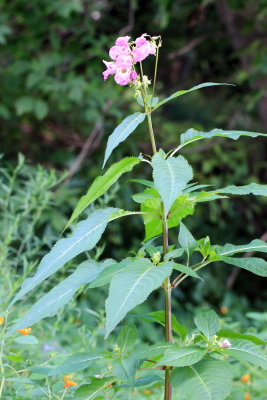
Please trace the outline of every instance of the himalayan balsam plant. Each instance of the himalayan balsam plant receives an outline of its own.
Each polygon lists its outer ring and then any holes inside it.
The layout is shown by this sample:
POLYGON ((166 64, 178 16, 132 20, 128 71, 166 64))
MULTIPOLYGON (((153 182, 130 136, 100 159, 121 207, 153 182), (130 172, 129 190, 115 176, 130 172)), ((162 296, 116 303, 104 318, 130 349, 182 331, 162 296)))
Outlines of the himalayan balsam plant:
POLYGON ((88 292, 97 287, 109 285, 108 297, 105 302, 106 318, 106 338, 120 324, 126 315, 138 305, 144 302, 153 291, 158 290, 164 292, 165 308, 147 315, 147 321, 161 324, 165 331, 165 340, 150 346, 134 347, 138 330, 132 325, 125 325, 119 333, 112 351, 80 353, 70 356, 61 364, 47 368, 47 376, 72 372, 94 365, 96 375, 90 376, 85 384, 72 388, 76 399, 115 398, 120 390, 141 385, 148 385, 156 381, 162 385, 162 398, 166 400, 176 399, 199 400, 224 400, 231 394, 232 374, 231 364, 236 360, 267 369, 267 358, 261 348, 267 343, 257 337, 220 329, 220 319, 212 309, 197 312, 194 321, 196 328, 191 332, 175 318, 175 309, 172 314, 172 292, 188 278, 201 279, 198 271, 218 261, 246 270, 263 277, 267 277, 267 261, 258 257, 243 258, 241 252, 267 252, 267 244, 263 241, 256 239, 247 244, 239 245, 229 244, 213 245, 209 237, 194 238, 183 221, 188 215, 192 215, 198 203, 214 201, 232 195, 252 195, 267 196, 267 186, 254 183, 243 186, 230 186, 213 190, 206 190, 208 185, 198 184, 193 180, 193 170, 185 157, 179 154, 181 149, 199 140, 221 137, 236 140, 243 136, 254 138, 265 134, 251 132, 215 129, 205 133, 191 128, 180 136, 180 141, 176 148, 166 154, 163 150, 157 148, 152 122, 152 115, 166 103, 190 92, 209 86, 224 85, 223 83, 203 83, 188 90, 181 90, 160 101, 155 95, 158 59, 162 39, 144 34, 131 43, 128 36, 118 38, 108 53, 112 61, 104 61, 107 68, 103 74, 104 80, 113 78, 120 86, 131 85, 135 97, 142 110, 126 117, 109 137, 104 158, 104 167, 114 149, 134 132, 138 126, 146 120, 148 124, 148 138, 151 144, 152 156, 127 157, 109 167, 104 174, 96 178, 85 195, 79 200, 67 226, 73 223, 85 209, 101 196, 124 174, 142 162, 148 163, 151 168, 151 180, 134 179, 144 190, 134 195, 133 199, 139 207, 137 212, 114 208, 97 209, 90 214, 88 218, 80 222, 67 238, 61 238, 42 260, 34 275, 25 280, 9 307, 21 299, 70 260, 83 252, 91 250, 99 241, 108 223, 119 218, 137 218, 144 223, 145 239, 135 254, 119 261, 109 259, 98 262, 90 260, 78 265, 75 271, 46 294, 29 309, 24 316, 11 327, 7 335, 13 334, 16 330, 31 327, 43 318, 55 315, 58 309, 69 301, 82 284, 88 292), (144 74, 142 63, 148 56, 156 58, 153 82, 144 74), (168 235, 169 229, 178 227, 178 237, 176 243, 169 243, 168 235), (103 371, 103 363, 106 359, 106 367, 103 371), (102 363, 98 371, 98 361, 102 363))

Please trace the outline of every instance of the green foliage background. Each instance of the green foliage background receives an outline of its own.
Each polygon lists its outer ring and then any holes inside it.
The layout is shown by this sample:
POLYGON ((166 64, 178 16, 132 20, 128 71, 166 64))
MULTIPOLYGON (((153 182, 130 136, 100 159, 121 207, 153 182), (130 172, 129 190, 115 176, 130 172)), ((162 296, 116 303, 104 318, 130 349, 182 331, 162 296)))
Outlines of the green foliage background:
MULTIPOLYGON (((111 78, 104 84, 102 77, 102 59, 107 59, 108 50, 117 36, 128 34, 135 37, 146 31, 150 34, 162 35, 163 43, 159 64, 158 94, 165 96, 179 89, 186 89, 204 81, 236 83, 237 87, 214 87, 193 93, 171 103, 158 111, 154 122, 157 139, 165 151, 174 148, 180 134, 190 127, 209 130, 213 127, 267 132, 266 68, 267 54, 266 26, 267 6, 266 0, 253 1, 225 0, 182 1, 154 0, 149 2, 117 0, 57 0, 13 1, 2 0, 0 24, 0 82, 1 152, 5 155, 3 160, 15 164, 18 151, 22 152, 33 167, 39 162, 46 167, 54 167, 60 175, 65 170, 73 175, 53 188, 53 200, 59 205, 63 196, 74 201, 65 201, 59 212, 53 207, 46 214, 46 229, 60 231, 71 212, 75 199, 84 194, 95 176, 99 174, 107 138, 122 118, 131 111, 139 110, 138 105, 132 102, 131 89, 116 86, 111 78), (75 174, 71 168, 83 150, 87 150, 86 155, 75 174)), ((208 143, 197 144, 184 151, 197 173, 196 180, 218 187, 229 184, 246 184, 252 181, 267 183, 266 140, 260 138, 254 141, 248 138, 235 142, 217 138, 208 143)), ((200 237, 209 234, 215 242, 241 243, 262 235, 267 231, 266 199, 248 199, 221 200, 215 203, 199 207, 194 221, 188 218, 188 227, 200 237)), ((105 236, 104 256, 118 258, 137 248, 137 244, 144 234, 138 220, 131 219, 132 223, 113 223, 105 236)), ((191 291, 186 285, 184 293, 177 291, 178 301, 192 301, 198 304, 206 300, 215 304, 229 302, 232 294, 223 292, 230 270, 221 269, 218 277, 207 271, 206 285, 189 283, 191 291)), ((234 287, 237 294, 247 295, 255 307, 264 307, 266 292, 261 279, 245 272, 238 277, 234 287)), ((143 138, 147 131, 144 125, 121 147, 112 156, 112 162, 126 155, 151 152, 143 138)), ((127 196, 138 189, 137 183, 126 184, 127 178, 122 178, 121 185, 116 187, 120 205, 130 210, 134 207, 127 196)), ((142 165, 130 177, 140 178, 146 172, 142 165)), ((145 65, 145 73, 152 74, 153 57, 145 65)), ((109 197, 109 205, 115 206, 113 191, 109 197)), ((40 228, 36 233, 41 239, 43 232, 40 228)), ((176 241, 176 233, 172 233, 172 239, 176 241)))

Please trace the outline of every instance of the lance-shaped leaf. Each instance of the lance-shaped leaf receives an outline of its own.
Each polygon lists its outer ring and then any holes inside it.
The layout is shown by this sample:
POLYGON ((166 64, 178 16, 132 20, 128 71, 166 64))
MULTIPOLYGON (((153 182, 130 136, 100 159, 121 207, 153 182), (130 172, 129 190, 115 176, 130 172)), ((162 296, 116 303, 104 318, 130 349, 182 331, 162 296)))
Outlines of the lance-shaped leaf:
POLYGON ((199 312, 198 312, 195 318, 194 317, 194 321, 198 329, 206 336, 208 340, 211 340, 215 334, 219 331, 220 327, 220 322, 218 317, 216 313, 212 310, 203 310, 199 312))
POLYGON ((92 400, 94 399, 103 393, 103 389, 108 387, 115 379, 114 377, 110 377, 108 378, 101 378, 103 379, 97 378, 91 378, 91 380, 90 384, 83 385, 78 388, 75 392, 74 396, 75 400, 92 400))
POLYGON ((239 195, 246 195, 250 194, 263 196, 267 196, 267 184, 263 185, 255 183, 250 183, 250 184, 242 186, 236 186, 232 185, 225 188, 220 189, 216 190, 216 193, 228 194, 239 195))
POLYGON ((23 283, 19 291, 11 302, 9 307, 52 274, 62 267, 64 264, 82 252, 92 249, 100 239, 105 229, 111 215, 119 209, 113 208, 104 209, 95 211, 85 220, 79 223, 71 235, 65 239, 61 239, 54 245, 49 253, 45 255, 40 264, 35 275, 31 278, 27 278, 23 283))
MULTIPOLYGON (((165 326, 165 311, 157 311, 149 313, 141 317, 144 320, 148 322, 156 322, 162 325, 163 326, 165 326)), ((171 315, 172 323, 172 330, 180 336, 183 340, 187 337, 188 331, 187 327, 186 326, 179 323, 176 318, 174 314, 171 315)))
POLYGON ((207 350, 197 346, 178 347, 174 345, 173 347, 168 348, 158 362, 158 365, 164 365, 178 367, 182 367, 192 365, 200 361, 206 354, 207 350))
POLYGON ((122 357, 124 358, 119 358, 114 360, 112 364, 112 374, 118 378, 120 380, 132 386, 134 385, 135 379, 135 375, 136 371, 140 364, 136 358, 130 357, 122 357))
POLYGON ((232 343, 230 348, 224 350, 224 354, 225 353, 239 360, 248 362, 258 366, 266 370, 267 370, 267 355, 263 352, 260 351, 258 347, 254 344, 247 341, 239 340, 240 341, 235 341, 232 343))
POLYGON ((77 353, 73 355, 69 356, 60 364, 55 367, 51 368, 48 372, 48 376, 51 376, 68 374, 75 371, 79 371, 84 369, 92 365, 95 365, 96 361, 101 359, 104 357, 103 354, 99 353, 91 353, 87 352, 89 353, 77 353))
POLYGON ((223 329, 216 333, 219 338, 235 339, 239 339, 249 341, 257 345, 267 345, 267 342, 256 336, 249 334, 243 334, 238 332, 234 332, 226 329, 223 329))
POLYGON ((165 212, 165 216, 167 216, 170 210, 172 205, 176 199, 182 192, 186 187, 187 183, 193 178, 193 172, 191 167, 183 156, 174 157, 170 157, 167 159, 165 159, 158 153, 152 157, 153 177, 155 186, 159 193, 162 200, 163 200, 165 212))
POLYGON ((112 280, 113 276, 121 272, 128 265, 132 262, 132 258, 125 258, 127 259, 123 260, 119 263, 114 263, 110 265, 102 271, 100 273, 93 281, 89 286, 89 288, 94 288, 106 285, 107 284, 112 280))
POLYGON ((222 83, 220 83, 206 82, 193 87, 191 89, 187 90, 181 90, 176 92, 170 96, 159 102, 153 109, 154 110, 156 109, 167 102, 176 98, 177 97, 205 87, 215 86, 224 85, 229 85, 233 86, 232 84, 222 83))
POLYGON ((95 201, 97 199, 107 192, 108 189, 119 179, 121 175, 132 170, 133 167, 138 164, 141 160, 135 157, 127 157, 112 165, 106 172, 103 176, 100 176, 95 179, 89 189, 86 195, 82 196, 79 201, 72 214, 70 219, 67 224, 65 230, 82 212, 82 211, 95 201))
POLYGON ((187 275, 198 279, 202 279, 194 270, 187 266, 179 263, 174 263, 173 268, 174 269, 187 275))
POLYGON ((113 150, 131 134, 141 122, 143 122, 146 116, 144 113, 137 112, 125 118, 116 128, 110 136, 109 136, 105 153, 104 161, 103 166, 105 165, 113 150))
POLYGON ((129 311, 139 304, 145 301, 151 292, 160 286, 165 278, 171 274, 173 262, 169 262, 156 266, 148 259, 144 259, 140 258, 135 260, 118 275, 114 276, 111 281, 108 299, 106 301, 106 338, 112 330, 113 330, 129 311))
POLYGON ((74 273, 61 282, 46 294, 30 308, 28 312, 10 329, 9 334, 15 332, 16 330, 31 326, 38 322, 42 319, 47 317, 51 317, 55 315, 59 308, 67 304, 81 285, 90 282, 102 271, 95 261, 86 261, 77 267, 74 273))
POLYGON ((260 258, 254 257, 249 257, 245 258, 245 257, 240 258, 234 257, 229 257, 221 256, 221 260, 228 264, 236 266, 240 268, 245 269, 255 274, 263 277, 267 277, 267 262, 264 260, 260 258))
POLYGON ((260 136, 267 136, 266 134, 259 133, 255 132, 241 131, 230 130, 214 129, 208 132, 204 132, 198 131, 192 128, 183 133, 180 137, 180 143, 179 149, 185 146, 186 145, 198 140, 205 139, 209 139, 215 137, 223 137, 228 138, 234 140, 236 140, 240 138, 240 136, 245 136, 254 138, 260 136))
POLYGON ((180 223, 180 225, 178 237, 178 241, 181 246, 186 249, 188 249, 190 246, 195 244, 196 242, 195 238, 193 236, 183 223, 180 223))
POLYGON ((223 246, 218 246, 216 247, 216 251, 218 255, 226 256, 230 256, 233 255, 237 253, 246 252, 262 252, 267 253, 267 243, 261 240, 257 239, 254 240, 247 244, 241 245, 226 244, 223 246))
POLYGON ((118 336, 117 342, 121 352, 123 352, 127 350, 135 344, 137 337, 137 330, 135 326, 133 325, 125 325, 121 330, 118 336))
POLYGON ((180 368, 175 368, 172 374, 172 380, 173 386, 178 388, 180 392, 186 400, 225 400, 231 392, 232 380, 233 378, 231 370, 227 362, 223 361, 212 360, 203 360, 194 365, 180 368))

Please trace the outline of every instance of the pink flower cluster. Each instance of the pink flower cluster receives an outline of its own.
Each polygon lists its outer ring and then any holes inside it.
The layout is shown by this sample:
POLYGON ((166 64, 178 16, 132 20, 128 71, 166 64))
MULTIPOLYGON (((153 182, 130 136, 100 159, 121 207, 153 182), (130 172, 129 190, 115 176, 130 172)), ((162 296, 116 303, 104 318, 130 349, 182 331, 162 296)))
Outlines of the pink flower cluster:
POLYGON ((110 58, 115 61, 103 61, 107 68, 103 73, 104 79, 105 81, 110 75, 114 75, 115 82, 122 86, 136 81, 137 75, 136 71, 134 69, 134 64, 138 62, 142 61, 150 54, 155 54, 156 48, 154 44, 149 41, 145 38, 146 34, 142 34, 139 38, 137 38, 133 44, 133 49, 129 43, 130 36, 119 37, 116 41, 114 46, 110 48, 109 54, 110 58))

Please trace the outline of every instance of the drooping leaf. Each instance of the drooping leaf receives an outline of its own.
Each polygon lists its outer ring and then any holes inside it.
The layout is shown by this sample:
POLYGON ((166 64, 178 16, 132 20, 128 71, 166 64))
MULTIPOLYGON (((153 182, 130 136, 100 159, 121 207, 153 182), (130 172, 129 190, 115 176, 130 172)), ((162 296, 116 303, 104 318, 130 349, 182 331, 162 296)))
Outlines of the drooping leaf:
POLYGON ((266 370, 267 370, 267 355, 262 351, 260 351, 258 347, 254 344, 250 342, 246 341, 239 340, 237 341, 231 342, 231 347, 227 349, 224 350, 224 354, 225 353, 239 360, 248 362, 258 366, 266 370))
POLYGON ((54 367, 48 372, 48 376, 62 375, 69 374, 69 373, 82 370, 90 366, 95 364, 97 360, 99 360, 103 358, 103 354, 93 353, 88 353, 77 353, 68 357, 60 364, 55 367, 54 367))
POLYGON ((140 179, 130 179, 129 182, 133 182, 141 184, 147 187, 154 188, 154 182, 148 180, 140 179))
POLYGON ((247 244, 241 245, 226 244, 223 246, 218 246, 216 247, 216 251, 219 255, 226 256, 233 255, 237 253, 244 252, 262 252, 267 253, 267 243, 261 240, 257 239, 254 240, 247 244))
POLYGON ((223 329, 216 333, 219 338, 235 339, 239 339, 249 341, 257 345, 266 345, 267 343, 267 342, 258 337, 254 335, 248 334, 243 334, 238 332, 234 332, 226 329, 223 329))
POLYGON ((118 209, 112 208, 103 209, 95 211, 85 220, 79 223, 76 228, 70 236, 70 237, 64 239, 60 239, 52 248, 50 252, 43 258, 34 276, 26 279, 23 283, 19 291, 10 304, 9 307, 35 287, 59 269, 67 262, 82 252, 92 249, 100 239, 106 227, 109 217, 118 209))
POLYGON ((139 304, 146 300, 150 293, 161 285, 163 281, 171 272, 173 263, 169 262, 156 266, 148 259, 141 259, 141 258, 134 261, 121 272, 113 277, 110 286, 109 295, 106 301, 106 338, 112 330, 113 330, 129 311, 139 304))
POLYGON ((47 317, 51 317, 55 315, 59 308, 67 304, 81 285, 91 281, 102 271, 95 261, 85 261, 75 270, 76 271, 52 289, 33 305, 25 315, 10 329, 9 334, 10 334, 18 329, 31 326, 38 322, 42 319, 47 317))
POLYGON ((79 201, 72 214, 70 219, 67 224, 65 229, 80 215, 85 208, 86 208, 97 199, 107 192, 108 189, 119 179, 121 175, 132 170, 133 167, 138 164, 141 160, 135 157, 127 157, 112 165, 106 172, 103 176, 100 176, 95 179, 89 189, 86 195, 82 196, 79 201))
POLYGON ((104 285, 109 284, 114 275, 115 275, 119 273, 123 270, 124 270, 126 266, 130 264, 132 260, 131 258, 125 258, 127 259, 123 260, 119 263, 114 263, 108 266, 102 271, 100 273, 93 281, 89 286, 89 288, 94 288, 99 287, 104 285))
POLYGON ((170 157, 167 159, 165 159, 158 153, 153 156, 152 160, 153 174, 153 178, 155 186, 159 193, 164 204, 165 216, 167 216, 173 204, 176 199, 182 192, 186 187, 187 183, 193 178, 193 172, 191 167, 183 156, 174 157, 170 157))
POLYGON ((112 364, 112 371, 113 375, 117 377, 120 380, 132 386, 134 385, 135 379, 135 374, 139 364, 138 360, 132 357, 122 357, 124 358, 119 358, 114 360, 112 364))
POLYGON ((190 232, 183 223, 180 223, 179 233, 178 237, 178 241, 181 246, 182 247, 186 249, 187 249, 192 245, 196 243, 196 241, 192 234, 190 232))
POLYGON ((110 377, 108 378, 90 378, 91 381, 90 384, 83 385, 78 388, 75 392, 74 396, 75 400, 92 400, 96 398, 96 396, 99 396, 103 390, 103 389, 107 387, 114 382, 115 378, 114 377, 110 377))
POLYGON ((231 85, 233 84, 224 83, 220 83, 206 82, 193 87, 191 89, 187 90, 181 90, 176 92, 170 96, 159 102, 153 109, 154 110, 156 109, 167 102, 174 99, 175 98, 180 96, 191 92, 205 87, 215 86, 224 85, 231 85))
MULTIPOLYGON (((162 324, 160 325, 165 326, 165 311, 157 311, 153 312, 150 312, 141 317, 146 321, 156 322, 162 324)), ((185 339, 188 333, 188 330, 186 326, 179 323, 176 318, 174 314, 173 313, 171 317, 172 319, 172 328, 173 332, 177 333, 183 340, 185 339)))
POLYGON ((263 277, 267 277, 267 262, 263 259, 255 257, 243 257, 239 258, 235 257, 229 257, 221 256, 221 260, 228 264, 236 266, 240 268, 245 269, 255 274, 263 277))
POLYGON ((232 185, 225 188, 220 189, 216 190, 216 193, 228 194, 239 195, 246 195, 250 194, 263 196, 267 196, 267 185, 263 185, 255 183, 250 183, 250 184, 242 186, 236 186, 232 185))
POLYGON ((207 350, 197 346, 179 347, 175 345, 172 347, 168 348, 160 359, 157 364, 160 365, 164 365, 178 367, 182 367, 192 365, 200 361, 206 354, 207 350))
POLYGON ((240 138, 240 136, 245 136, 254 138, 260 136, 266 136, 266 134, 252 132, 242 131, 228 130, 230 131, 219 129, 214 129, 208 132, 204 132, 198 131, 192 128, 183 133, 180 137, 180 144, 179 148, 185 147, 184 146, 198 140, 205 139, 209 139, 215 137, 223 137, 231 139, 236 140, 240 138))
POLYGON ((227 362, 207 359, 209 360, 203 360, 194 365, 180 368, 175 368, 172 375, 172 383, 174 387, 176 387, 186 400, 225 400, 231 392, 232 380, 233 378, 231 370, 227 362))
POLYGON ((103 167, 110 156, 113 150, 131 134, 141 122, 143 122, 146 116, 146 114, 138 112, 135 113, 127 117, 120 123, 109 137, 108 140, 104 158, 103 167))
POLYGON ((218 317, 216 313, 212 310, 202 310, 197 313, 194 319, 194 321, 198 329, 210 340, 212 339, 215 334, 219 331, 220 327, 220 322, 218 317))
POLYGON ((171 259, 178 258, 182 256, 184 252, 184 249, 182 248, 178 248, 180 249, 175 249, 171 251, 170 251, 164 256, 164 260, 166 260, 166 261, 171 259))
POLYGON ((126 350, 130 347, 131 347, 135 344, 137 337, 137 330, 135 326, 133 325, 125 325, 121 330, 118 336, 118 338, 117 342, 121 352, 127 351, 126 350))

